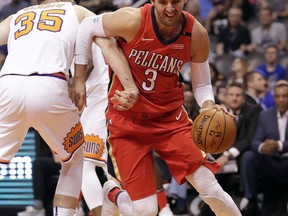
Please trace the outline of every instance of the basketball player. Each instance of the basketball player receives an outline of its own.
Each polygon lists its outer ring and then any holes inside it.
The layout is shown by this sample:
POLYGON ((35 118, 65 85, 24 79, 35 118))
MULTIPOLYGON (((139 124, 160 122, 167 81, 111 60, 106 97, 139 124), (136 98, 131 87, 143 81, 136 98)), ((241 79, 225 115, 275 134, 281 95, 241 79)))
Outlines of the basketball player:
MULTIPOLYGON (((95 14, 80 6, 75 5, 70 2, 63 2, 55 0, 38 0, 39 4, 21 10, 4 20, 0 25, 0 45, 8 43, 8 55, 0 73, 0 140, 1 144, 0 151, 0 164, 8 164, 21 146, 29 127, 34 127, 40 134, 60 160, 62 167, 54 198, 54 215, 72 216, 76 208, 81 186, 84 153, 83 148, 84 136, 77 109, 72 103, 69 97, 67 80, 69 68, 73 59, 77 32, 80 23, 84 18, 95 14)), ((133 90, 133 96, 123 109, 132 107, 137 99, 137 88, 132 80, 129 68, 124 56, 119 52, 109 56, 105 59, 112 67, 117 69, 119 78, 126 81, 122 84, 130 90, 122 92, 127 95, 133 90)), ((115 53, 119 49, 107 39, 105 43, 102 38, 101 46, 104 54, 114 46, 115 53)))
MULTIPOLYGON (((203 154, 195 145, 191 137, 191 122, 183 107, 183 85, 178 82, 178 75, 182 65, 190 61, 193 91, 198 104, 202 109, 221 109, 226 112, 225 108, 215 104, 212 89, 208 62, 209 48, 209 38, 203 26, 191 15, 182 10, 186 0, 152 0, 151 4, 147 4, 140 8, 122 8, 116 11, 84 20, 79 29, 76 50, 76 61, 77 67, 75 73, 79 77, 73 81, 79 85, 86 85, 80 78, 85 76, 85 66, 93 35, 105 37, 116 37, 128 60, 136 83, 140 92, 139 99, 130 110, 122 111, 123 103, 131 101, 130 96, 121 92, 122 87, 117 76, 111 71, 108 109, 106 114, 108 131, 109 153, 110 159, 108 163, 112 164, 114 169, 108 170, 120 181, 123 188, 127 190, 133 202, 136 215, 156 215, 158 210, 152 158, 152 150, 156 151, 162 159, 166 161, 170 171, 179 184, 188 180, 199 193, 202 200, 206 202, 218 216, 237 216, 242 214, 232 199, 219 185, 213 173, 219 169, 219 165, 208 155, 203 154), (116 94, 119 100, 115 103, 116 94)), ((116 208, 115 201, 116 186, 108 181, 104 186, 104 200, 102 210, 102 215, 109 215, 112 209, 116 208)), ((85 104, 85 92, 74 89, 74 100, 80 110, 85 104)))

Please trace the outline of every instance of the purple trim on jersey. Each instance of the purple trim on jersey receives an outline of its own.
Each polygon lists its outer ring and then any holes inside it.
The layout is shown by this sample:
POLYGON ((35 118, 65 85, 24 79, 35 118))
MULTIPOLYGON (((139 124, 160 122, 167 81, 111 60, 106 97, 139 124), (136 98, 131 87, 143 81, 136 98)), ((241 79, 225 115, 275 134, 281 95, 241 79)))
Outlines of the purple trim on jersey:
POLYGON ((35 73, 27 75, 19 74, 5 74, 0 77, 0 78, 8 75, 12 75, 25 76, 45 76, 52 77, 60 79, 67 81, 66 76, 63 74, 63 76, 54 74, 42 74, 35 73), (63 77, 65 76, 65 78, 63 77))

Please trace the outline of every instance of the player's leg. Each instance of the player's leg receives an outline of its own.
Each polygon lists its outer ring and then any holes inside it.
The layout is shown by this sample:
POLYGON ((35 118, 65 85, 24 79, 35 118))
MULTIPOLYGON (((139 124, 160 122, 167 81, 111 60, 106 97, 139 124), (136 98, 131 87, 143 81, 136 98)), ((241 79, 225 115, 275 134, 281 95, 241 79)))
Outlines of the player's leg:
POLYGON ((92 162, 87 160, 84 160, 83 174, 82 181, 82 187, 81 187, 84 198, 90 211, 92 212, 93 216, 99 216, 101 215, 102 203, 102 198, 103 200, 102 193, 102 186, 95 170, 96 169, 96 165, 92 162))
POLYGON ((191 135, 191 125, 185 115, 182 115, 178 121, 175 121, 166 126, 166 137, 163 137, 163 142, 155 147, 157 147, 156 151, 167 164, 172 175, 179 184, 185 183, 186 178, 199 193, 203 201, 207 203, 217 216, 232 216, 242 215, 241 214, 238 208, 232 199, 221 187, 217 181, 213 173, 219 169, 219 164, 216 163, 214 159, 206 156, 199 150, 193 142, 191 135))
POLYGON ((161 173, 161 169, 159 165, 157 163, 155 159, 155 157, 158 157, 155 152, 155 154, 153 154, 153 161, 155 173, 156 185, 157 198, 159 210, 159 216, 165 215, 166 216, 173 216, 173 214, 168 203, 168 198, 167 200, 166 192, 163 187, 164 181, 164 180, 161 173))
POLYGON ((34 82, 31 81, 31 85, 33 84, 37 91, 31 89, 29 93, 31 95, 30 100, 31 105, 29 108, 31 116, 32 125, 39 133, 52 150, 57 156, 60 159, 62 168, 60 174, 55 193, 54 202, 54 215, 59 215, 68 216, 73 215, 77 206, 82 182, 82 175, 84 156, 84 135, 77 110, 68 96, 68 88, 67 83, 63 80, 55 78, 34 76, 36 77, 30 77, 34 82), (36 104, 39 106, 34 106, 36 104))
POLYGON ((25 92, 26 86, 24 82, 23 84, 25 78, 21 76, 5 76, 0 78, 0 141, 1 144, 0 149, 0 164, 6 166, 11 161, 18 151, 22 144, 24 140, 29 127, 25 112, 25 92))
POLYGON ((191 174, 185 177, 198 192, 202 200, 209 205, 211 209, 216 215, 223 216, 232 216, 230 215, 236 216, 241 214, 238 208, 233 200, 230 195, 225 192, 217 181, 213 173, 205 166, 201 165, 198 169, 191 174))
POLYGON ((82 193, 90 211, 92 212, 93 216, 100 216, 102 207, 102 186, 96 172, 96 166, 101 167, 106 167, 107 153, 106 145, 107 131, 106 123, 105 110, 107 106, 107 85, 96 85, 89 93, 87 99, 87 105, 81 115, 81 121, 83 129, 85 136, 85 157, 83 170, 82 189, 82 193))
MULTIPOLYGON (((110 174, 114 177, 119 180, 123 189, 127 191, 132 201, 145 199, 155 194, 155 204, 148 208, 147 207, 143 213, 142 211, 145 205, 145 201, 142 207, 137 204, 134 215, 142 215, 146 213, 148 215, 156 215, 158 211, 157 202, 155 179, 152 155, 152 150, 153 148, 151 143, 153 140, 150 136, 145 125, 137 123, 137 120, 111 113, 108 112, 107 118, 109 134, 108 139, 108 150, 109 154, 108 161, 108 169, 110 174), (120 128, 125 124, 125 129, 120 128)), ((115 202, 119 206, 121 202, 115 202)), ((106 196, 104 195, 104 201, 106 196)), ((103 205, 103 211, 105 202, 103 205)), ((114 201, 110 199, 110 201, 114 201)), ((105 185, 104 190, 105 192, 105 185)))

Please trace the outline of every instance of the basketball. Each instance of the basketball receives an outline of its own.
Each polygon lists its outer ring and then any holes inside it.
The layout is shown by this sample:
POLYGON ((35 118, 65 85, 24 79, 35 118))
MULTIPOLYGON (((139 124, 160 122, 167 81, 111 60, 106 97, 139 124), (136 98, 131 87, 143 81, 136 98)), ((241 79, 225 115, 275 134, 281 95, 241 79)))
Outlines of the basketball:
POLYGON ((214 154, 218 154, 223 152, 233 145, 235 140, 237 131, 236 124, 233 118, 229 114, 225 114, 222 110, 213 109, 209 109, 209 110, 201 112, 195 119, 192 126, 192 137, 197 147, 204 152, 214 154))

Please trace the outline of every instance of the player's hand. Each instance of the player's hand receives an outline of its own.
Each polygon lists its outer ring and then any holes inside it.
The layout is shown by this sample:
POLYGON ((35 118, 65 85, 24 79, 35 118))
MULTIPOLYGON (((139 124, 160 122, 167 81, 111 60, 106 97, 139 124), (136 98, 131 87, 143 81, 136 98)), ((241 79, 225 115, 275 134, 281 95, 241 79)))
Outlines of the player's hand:
POLYGON ((83 80, 74 78, 70 86, 69 87, 69 96, 78 109, 79 112, 82 112, 83 108, 86 107, 86 88, 85 81, 83 80))
POLYGON ((134 88, 132 89, 127 89, 122 91, 116 90, 114 95, 111 98, 111 102, 114 104, 113 107, 118 110, 123 111, 128 110, 134 106, 139 97, 139 90, 134 88))
POLYGON ((226 114, 230 115, 234 120, 236 117, 236 116, 229 112, 228 111, 226 107, 221 105, 215 104, 205 107, 202 107, 199 111, 200 113, 207 110, 212 109, 216 109, 220 111, 221 110, 226 114))

